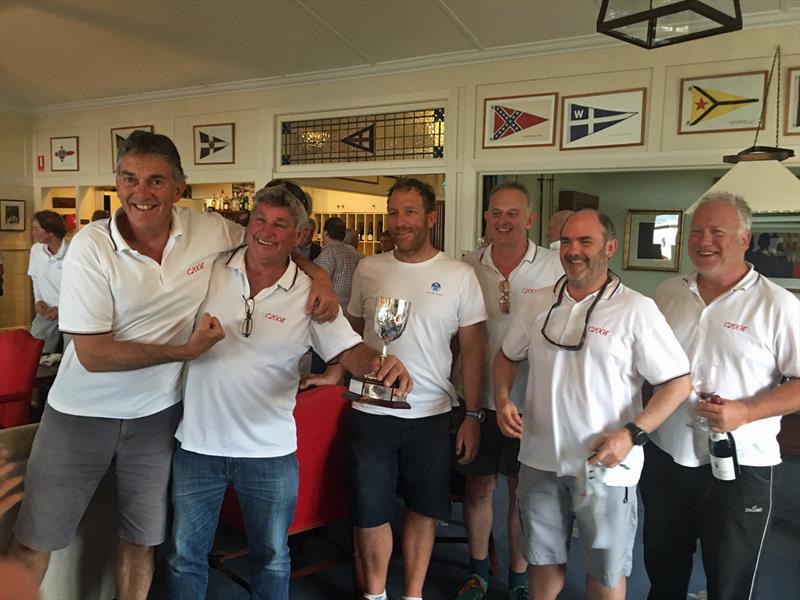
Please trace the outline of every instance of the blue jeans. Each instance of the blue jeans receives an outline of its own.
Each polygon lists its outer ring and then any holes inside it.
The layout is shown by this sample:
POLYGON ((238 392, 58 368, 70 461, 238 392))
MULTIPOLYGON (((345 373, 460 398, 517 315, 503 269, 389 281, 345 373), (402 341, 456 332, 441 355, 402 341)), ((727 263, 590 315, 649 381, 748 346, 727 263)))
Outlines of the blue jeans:
POLYGON ((288 598, 290 567, 287 532, 293 518, 298 488, 298 467, 295 454, 272 458, 233 458, 198 454, 184 450, 178 443, 173 459, 172 496, 174 511, 171 553, 169 559, 169 595, 174 600, 200 600, 205 598, 208 579, 207 555, 211 551, 224 495, 229 484, 234 484, 242 511, 250 552, 251 598, 277 600, 288 598))

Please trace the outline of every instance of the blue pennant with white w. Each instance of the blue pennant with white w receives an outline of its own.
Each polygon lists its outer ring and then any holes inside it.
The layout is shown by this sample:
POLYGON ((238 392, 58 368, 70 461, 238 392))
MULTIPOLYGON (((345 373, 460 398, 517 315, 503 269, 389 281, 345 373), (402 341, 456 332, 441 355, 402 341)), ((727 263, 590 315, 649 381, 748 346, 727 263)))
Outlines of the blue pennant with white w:
POLYGON ((569 104, 569 143, 593 134, 613 126, 634 116, 639 113, 603 109, 587 106, 575 104, 569 104))

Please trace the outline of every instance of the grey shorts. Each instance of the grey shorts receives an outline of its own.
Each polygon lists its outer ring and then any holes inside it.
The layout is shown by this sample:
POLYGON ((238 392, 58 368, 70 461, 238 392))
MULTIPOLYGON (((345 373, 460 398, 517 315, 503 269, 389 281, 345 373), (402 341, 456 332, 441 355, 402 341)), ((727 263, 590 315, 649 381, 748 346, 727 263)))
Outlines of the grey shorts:
POLYGON ((583 568, 600 583, 608 587, 614 587, 622 576, 629 576, 632 568, 632 553, 637 524, 637 507, 636 486, 626 487, 606 486, 608 504, 605 513, 612 540, 607 549, 596 549, 591 547, 590 535, 584 535, 591 531, 592 525, 585 517, 585 512, 572 510, 576 493, 576 477, 562 476, 521 465, 517 493, 517 503, 523 537, 523 556, 530 565, 566 564, 573 523, 577 519, 581 549, 581 560, 583 568))
POLYGON ((76 416, 58 412, 47 405, 29 457, 25 482, 25 494, 14 530, 15 537, 25 546, 40 551, 54 551, 68 546, 74 538, 77 527, 102 478, 112 465, 116 479, 117 501, 119 518, 118 535, 124 540, 143 546, 155 546, 165 541, 169 482, 175 430, 182 409, 180 403, 152 415, 134 419, 117 419, 76 416))

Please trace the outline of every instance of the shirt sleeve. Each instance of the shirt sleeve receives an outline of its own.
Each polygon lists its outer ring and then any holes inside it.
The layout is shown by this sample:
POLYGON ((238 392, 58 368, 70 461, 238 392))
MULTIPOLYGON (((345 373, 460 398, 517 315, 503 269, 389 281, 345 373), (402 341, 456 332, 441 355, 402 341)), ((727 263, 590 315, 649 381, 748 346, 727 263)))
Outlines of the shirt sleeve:
POLYGON ((464 279, 461 289, 459 304, 459 327, 464 327, 487 320, 488 316, 482 291, 475 272, 472 266, 466 265, 464 279))
POLYGON ((800 312, 800 303, 795 296, 787 297, 786 301, 781 303, 779 310, 778 324, 774 341, 774 353, 778 368, 784 377, 793 378, 800 378, 800 320, 798 316, 800 312))
POLYGON ((635 312, 638 321, 635 336, 636 351, 635 356, 637 372, 651 384, 656 385, 667 382, 690 372, 690 363, 684 351, 664 317, 657 307, 654 301, 648 298, 643 298, 642 305, 635 312))
POLYGON ((112 331, 112 323, 114 308, 114 302, 109 281, 98 260, 99 253, 90 240, 85 238, 74 240, 64 261, 62 276, 62 283, 59 298, 59 328, 68 333, 83 334, 106 333, 112 331))
POLYGON ((312 348, 327 362, 349 349, 360 343, 362 339, 352 328, 340 309, 335 321, 324 323, 318 323, 312 319, 311 323, 312 348))
POLYGON ((347 311, 349 315, 355 318, 363 318, 364 313, 363 310, 362 285, 361 279, 362 268, 366 261, 359 261, 352 279, 351 294, 350 301, 347 307, 347 311))
POLYGON ((34 244, 31 249, 29 257, 29 263, 27 273, 31 278, 33 290, 34 302, 38 302, 42 299, 41 292, 37 283, 37 277, 39 274, 39 263, 37 259, 36 251, 38 248, 38 244, 34 244))

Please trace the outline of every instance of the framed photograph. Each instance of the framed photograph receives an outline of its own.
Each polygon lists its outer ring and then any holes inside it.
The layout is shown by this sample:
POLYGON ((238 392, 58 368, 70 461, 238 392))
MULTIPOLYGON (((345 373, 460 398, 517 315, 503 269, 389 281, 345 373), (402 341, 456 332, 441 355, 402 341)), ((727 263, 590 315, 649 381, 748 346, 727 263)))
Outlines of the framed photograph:
POLYGON ((766 92, 767 70, 723 75, 714 75, 680 79, 680 100, 678 134, 711 133, 754 130, 762 128, 761 115, 766 92))
POLYGON ((544 93, 540 94, 489 98, 484 99, 483 114, 483 148, 488 149, 514 147, 551 146, 555 144, 558 97, 558 93, 544 93))
POLYGON ((756 270, 778 284, 793 292, 800 292, 800 213, 774 213, 772 214, 754 214, 751 227, 752 237, 751 244, 745 254, 745 260, 753 264, 756 270))
POLYGON ((26 210, 24 201, 12 200, 0 200, 0 230, 7 231, 24 231, 26 228, 26 222, 27 220, 25 212, 26 210))
POLYGON ((787 84, 785 104, 786 109, 784 131, 784 135, 800 135, 800 67, 794 67, 788 69, 786 80, 787 84))
POLYGON ((79 171, 79 137, 64 137, 50 138, 51 154, 50 153, 51 165, 51 171, 79 171))
POLYGON ((110 130, 111 134, 111 147, 112 155, 111 160, 112 167, 116 165, 117 157, 120 149, 126 140, 134 131, 139 130, 145 131, 153 133, 154 129, 153 125, 141 125, 139 126, 117 128, 113 128, 110 130))
POLYGON ((644 145, 644 139, 646 88, 629 89, 563 97, 561 115, 561 131, 560 150, 570 150, 644 145))
POLYGON ((216 164, 235 164, 235 123, 230 123, 220 124, 194 125, 194 161, 195 165, 216 164))
POLYGON ((679 210, 628 210, 626 220, 623 254, 623 269, 628 270, 637 270, 678 272, 680 267, 681 234, 683 212, 679 210))

